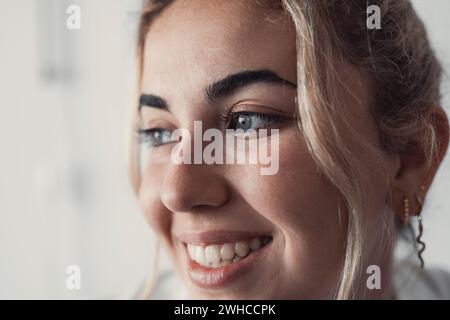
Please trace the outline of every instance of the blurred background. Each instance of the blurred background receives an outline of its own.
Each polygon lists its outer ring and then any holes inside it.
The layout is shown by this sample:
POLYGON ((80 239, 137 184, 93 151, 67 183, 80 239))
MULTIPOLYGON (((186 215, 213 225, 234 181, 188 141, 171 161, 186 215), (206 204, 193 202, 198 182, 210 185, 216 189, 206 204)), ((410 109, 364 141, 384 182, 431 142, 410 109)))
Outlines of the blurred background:
MULTIPOLYGON (((41 299, 56 298, 64 299, 119 298, 137 286, 148 274, 154 252, 154 238, 142 215, 132 192, 127 173, 127 132, 135 87, 135 34, 141 0, 0 0, 0 269, 0 299, 33 298, 41 299), (81 290, 69 290, 66 285, 68 265, 78 265, 81 269, 81 290), (81 30, 70 30, 66 27, 67 9, 71 5, 78 5, 81 10, 81 30)), ((437 266, 450 270, 450 195, 448 190, 450 181, 450 156, 446 156, 427 200, 424 213, 426 251, 424 256, 427 266, 437 266)), ((443 105, 450 113, 450 41, 448 35, 450 28, 450 2, 446 0, 414 0, 413 4, 424 21, 436 52, 446 71, 442 91, 444 95, 443 105)))

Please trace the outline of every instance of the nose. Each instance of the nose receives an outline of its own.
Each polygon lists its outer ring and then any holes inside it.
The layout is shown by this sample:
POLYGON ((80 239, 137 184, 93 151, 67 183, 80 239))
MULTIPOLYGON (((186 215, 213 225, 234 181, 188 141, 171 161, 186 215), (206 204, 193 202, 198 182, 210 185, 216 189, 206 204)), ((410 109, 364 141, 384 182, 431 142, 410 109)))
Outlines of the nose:
POLYGON ((219 207, 225 204, 229 199, 230 194, 228 186, 225 179, 216 172, 213 165, 201 164, 171 164, 167 171, 160 190, 160 198, 163 204, 171 211, 175 213, 190 212, 195 208, 204 207, 219 207))

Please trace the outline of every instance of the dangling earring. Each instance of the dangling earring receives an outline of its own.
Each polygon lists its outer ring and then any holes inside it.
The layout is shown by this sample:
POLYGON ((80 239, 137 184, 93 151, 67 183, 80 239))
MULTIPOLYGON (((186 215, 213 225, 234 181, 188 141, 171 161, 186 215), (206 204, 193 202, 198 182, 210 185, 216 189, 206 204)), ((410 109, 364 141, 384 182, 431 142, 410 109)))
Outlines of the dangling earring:
POLYGON ((419 233, 417 237, 416 236, 416 241, 421 247, 422 248, 418 249, 418 257, 420 261, 421 267, 423 270, 424 266, 424 260, 422 256, 422 254, 425 250, 426 246, 422 239, 421 239, 423 232, 422 216, 419 214, 417 218, 418 218, 418 225, 419 233))
MULTIPOLYGON (((416 193, 415 198, 416 200, 419 205, 419 210, 417 216, 419 233, 416 239, 417 244, 421 246, 418 250, 418 257, 420 261, 421 267, 423 270, 424 266, 424 261, 422 255, 422 254, 425 250, 426 246, 425 244, 422 240, 423 228, 422 217, 421 213, 423 205, 423 199, 419 196, 416 193)), ((425 188, 422 184, 419 188, 422 192, 426 189, 425 188)))
POLYGON ((410 216, 409 199, 406 197, 403 198, 404 212, 402 222, 404 226, 408 225, 410 216))

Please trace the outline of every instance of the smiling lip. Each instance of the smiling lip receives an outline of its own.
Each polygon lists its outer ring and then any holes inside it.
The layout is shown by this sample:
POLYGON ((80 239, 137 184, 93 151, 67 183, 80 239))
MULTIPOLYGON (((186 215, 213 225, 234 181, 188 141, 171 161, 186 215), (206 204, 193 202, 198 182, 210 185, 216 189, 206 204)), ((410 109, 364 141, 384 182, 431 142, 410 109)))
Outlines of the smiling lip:
POLYGON ((217 231, 210 231, 199 233, 183 233, 176 237, 184 243, 187 265, 187 269, 189 277, 196 286, 203 288, 216 289, 226 286, 239 277, 244 276, 267 252, 271 241, 255 251, 253 251, 241 260, 218 268, 209 268, 201 265, 191 259, 187 251, 187 244, 202 246, 217 244, 221 244, 229 242, 236 242, 257 237, 271 237, 266 234, 248 232, 234 231, 225 231, 219 230, 217 231))

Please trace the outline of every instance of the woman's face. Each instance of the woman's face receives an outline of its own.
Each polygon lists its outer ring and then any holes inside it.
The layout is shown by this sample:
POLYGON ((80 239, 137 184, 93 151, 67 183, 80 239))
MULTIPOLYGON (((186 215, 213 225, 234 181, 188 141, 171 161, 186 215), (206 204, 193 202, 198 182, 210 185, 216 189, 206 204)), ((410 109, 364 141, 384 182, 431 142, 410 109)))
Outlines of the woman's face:
MULTIPOLYGON (((333 296, 344 261, 347 215, 337 189, 321 174, 311 156, 295 118, 296 74, 296 53, 295 30, 287 18, 280 12, 264 8, 246 1, 176 1, 162 12, 153 23, 147 36, 144 57, 141 109, 142 129, 156 129, 148 132, 141 148, 151 151, 143 164, 139 200, 148 221, 164 244, 193 298, 231 298, 235 299, 258 298, 325 298, 333 296), (194 121, 201 121, 203 130, 216 128, 223 132, 227 129, 267 128, 280 130, 268 138, 271 150, 279 155, 278 172, 270 175, 261 174, 262 163, 232 164, 175 164, 170 157, 175 144, 167 139, 167 134, 184 127, 194 138, 194 121)), ((368 112, 368 99, 363 78, 355 71, 347 67, 342 69, 342 78, 353 93, 343 93, 341 98, 354 115, 362 134, 374 140, 376 135, 368 112)), ((379 190, 380 197, 372 200, 371 209, 380 212, 385 203, 385 194, 379 190)), ((367 251, 373 251, 379 238, 368 229, 367 251)), ((379 221, 368 212, 368 222, 377 230, 379 221)), ((372 186, 381 190, 386 187, 375 179, 372 186)), ((381 261, 368 261, 368 264, 381 264, 381 261)))

